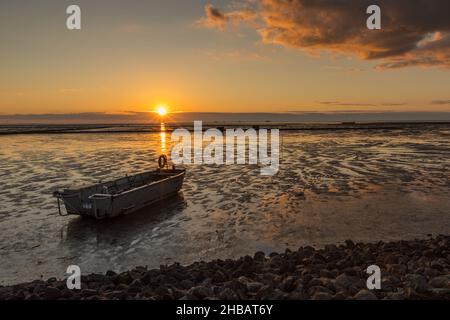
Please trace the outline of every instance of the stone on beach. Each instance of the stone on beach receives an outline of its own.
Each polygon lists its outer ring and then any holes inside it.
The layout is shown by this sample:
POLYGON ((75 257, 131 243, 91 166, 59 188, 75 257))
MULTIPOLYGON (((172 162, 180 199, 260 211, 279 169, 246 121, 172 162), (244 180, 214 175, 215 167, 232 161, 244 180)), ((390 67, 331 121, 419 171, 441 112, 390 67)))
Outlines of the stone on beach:
POLYGON ((269 299, 360 300, 450 299, 450 236, 440 236, 433 239, 405 241, 387 243, 365 244, 347 240, 344 245, 328 245, 322 249, 304 247, 295 251, 287 250, 283 253, 271 253, 268 258, 262 251, 234 260, 199 262, 186 266, 176 264, 163 266, 155 270, 148 270, 142 266, 119 274, 109 270, 105 275, 97 274, 82 276, 82 290, 67 290, 65 281, 52 278, 45 282, 40 280, 8 287, 0 287, 0 300, 46 300, 81 299, 90 300, 109 299, 113 300, 132 299, 170 300, 179 299, 209 300, 214 299, 231 300, 248 299, 265 300, 269 299), (367 266, 377 264, 382 271, 381 290, 368 290, 366 286, 367 274, 367 266))

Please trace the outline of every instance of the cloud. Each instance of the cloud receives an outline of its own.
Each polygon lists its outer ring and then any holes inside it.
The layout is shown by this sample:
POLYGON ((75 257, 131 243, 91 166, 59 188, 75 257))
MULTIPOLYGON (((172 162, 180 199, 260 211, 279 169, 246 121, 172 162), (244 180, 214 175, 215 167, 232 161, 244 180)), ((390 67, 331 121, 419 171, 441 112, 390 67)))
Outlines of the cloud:
POLYGON ((61 88, 59 91, 59 93, 64 94, 76 94, 81 92, 85 90, 81 88, 61 88))
POLYGON ((388 107, 399 106, 403 106, 407 104, 405 103, 398 103, 388 102, 376 104, 374 103, 352 103, 336 101, 320 101, 319 103, 322 105, 342 106, 349 107, 374 107, 381 106, 388 107))
POLYGON ((225 30, 226 26, 230 24, 237 25, 243 22, 250 22, 255 20, 257 16, 256 12, 249 10, 244 9, 240 10, 233 11, 228 13, 223 13, 217 8, 208 3, 205 7, 205 14, 206 16, 198 21, 198 24, 210 28, 216 28, 220 30, 225 30))
POLYGON ((432 104, 435 105, 450 105, 450 100, 435 100, 437 101, 432 101, 432 104))
MULTIPOLYGON (((447 15, 450 10, 450 0, 379 0, 375 2, 382 8, 382 30, 370 30, 366 29, 367 7, 373 4, 374 0, 261 0, 253 2, 253 9, 245 9, 245 12, 254 14, 252 20, 258 20, 257 31, 265 44, 275 44, 315 54, 325 51, 356 56, 361 59, 379 61, 377 68, 381 70, 401 68, 414 66, 450 68, 450 20, 447 15)), ((235 11, 226 14, 208 4, 205 9, 206 13, 206 25, 224 30, 228 23, 239 23, 241 19, 233 20, 231 17, 240 15, 235 11)))

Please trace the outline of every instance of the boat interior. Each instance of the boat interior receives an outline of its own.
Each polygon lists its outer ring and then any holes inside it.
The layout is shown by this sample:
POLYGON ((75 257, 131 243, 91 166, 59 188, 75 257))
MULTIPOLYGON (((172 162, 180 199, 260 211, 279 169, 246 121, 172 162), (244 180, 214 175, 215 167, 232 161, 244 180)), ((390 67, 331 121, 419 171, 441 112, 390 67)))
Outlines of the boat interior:
POLYGON ((184 169, 175 169, 171 170, 157 170, 143 173, 132 176, 129 176, 112 181, 101 183, 90 187, 84 188, 77 190, 65 190, 66 195, 75 192, 82 195, 81 196, 82 199, 86 199, 95 194, 113 195, 120 194, 127 191, 155 182, 163 180, 167 178, 184 172, 184 169))

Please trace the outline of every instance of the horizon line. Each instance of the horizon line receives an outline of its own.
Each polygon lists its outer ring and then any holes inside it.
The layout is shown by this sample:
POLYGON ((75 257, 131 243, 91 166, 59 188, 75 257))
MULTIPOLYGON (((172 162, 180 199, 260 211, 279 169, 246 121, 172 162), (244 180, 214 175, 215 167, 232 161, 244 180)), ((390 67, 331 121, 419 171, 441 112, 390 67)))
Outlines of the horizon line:
POLYGON ((10 115, 0 114, 0 125, 61 124, 72 125, 75 124, 124 124, 167 123, 183 123, 197 121, 220 123, 241 122, 284 122, 286 123, 329 122, 427 122, 450 121, 450 111, 444 111, 440 112, 436 111, 386 111, 386 110, 375 112, 371 111, 344 110, 336 112, 302 111, 274 112, 195 112, 171 113, 166 116, 161 117, 152 112, 139 112, 117 113, 94 112, 55 114, 50 113, 44 114, 20 114, 10 115))

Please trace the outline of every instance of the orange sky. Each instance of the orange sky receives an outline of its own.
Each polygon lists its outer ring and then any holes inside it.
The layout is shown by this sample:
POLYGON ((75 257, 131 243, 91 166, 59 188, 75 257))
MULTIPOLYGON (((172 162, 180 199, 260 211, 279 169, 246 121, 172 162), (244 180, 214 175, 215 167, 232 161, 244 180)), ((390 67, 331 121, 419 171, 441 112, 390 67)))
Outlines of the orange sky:
MULTIPOLYGON (((253 24, 246 21, 233 23, 237 10, 230 1, 216 1, 222 10, 217 17, 208 15, 207 2, 174 0, 165 2, 128 1, 126 11, 123 3, 109 2, 107 7, 102 6, 102 1, 78 1, 82 9, 83 25, 82 31, 68 31, 65 27, 65 8, 68 2, 46 0, 38 2, 0 3, 0 12, 8 12, 1 20, 0 37, 3 45, 0 54, 0 114, 11 114, 152 111, 160 104, 169 105, 171 112, 275 112, 298 111, 431 111, 450 112, 450 97, 449 93, 450 73, 446 66, 431 67, 423 65, 385 70, 378 68, 385 60, 362 60, 358 53, 347 52, 347 46, 342 45, 343 52, 332 52, 324 42, 319 49, 309 53, 285 42, 285 34, 278 35, 276 40, 266 38, 253 24)), ((263 24, 265 11, 260 8, 251 19, 260 19, 263 24)), ((269 31, 271 26, 266 20, 264 27, 269 31)))

